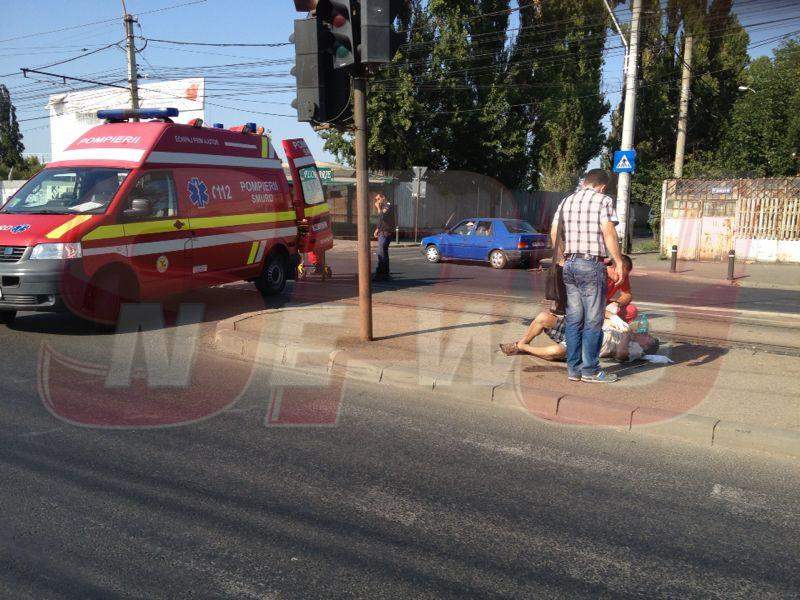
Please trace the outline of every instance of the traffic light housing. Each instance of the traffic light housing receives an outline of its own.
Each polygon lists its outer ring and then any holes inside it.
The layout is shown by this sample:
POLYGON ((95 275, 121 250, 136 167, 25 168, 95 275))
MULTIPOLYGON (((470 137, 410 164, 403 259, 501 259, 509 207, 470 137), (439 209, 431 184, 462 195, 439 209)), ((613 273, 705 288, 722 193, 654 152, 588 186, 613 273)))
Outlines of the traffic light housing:
POLYGON ((297 83, 297 99, 291 104, 298 112, 298 121, 320 125, 328 123, 341 127, 352 119, 352 111, 350 107, 350 80, 348 71, 333 69, 333 57, 330 51, 330 33, 325 26, 323 21, 317 17, 296 20, 293 38, 296 56, 296 64, 292 71, 297 83))
POLYGON ((402 41, 402 35, 394 31, 393 24, 407 0, 360 0, 360 35, 359 56, 361 64, 384 64, 390 62, 396 54, 402 41))
POLYGON ((316 17, 331 34, 325 38, 325 43, 329 45, 331 54, 333 58, 333 69, 347 68, 357 62, 356 52, 358 33, 358 27, 353 21, 353 5, 358 3, 348 0, 322 0, 316 5, 316 17))

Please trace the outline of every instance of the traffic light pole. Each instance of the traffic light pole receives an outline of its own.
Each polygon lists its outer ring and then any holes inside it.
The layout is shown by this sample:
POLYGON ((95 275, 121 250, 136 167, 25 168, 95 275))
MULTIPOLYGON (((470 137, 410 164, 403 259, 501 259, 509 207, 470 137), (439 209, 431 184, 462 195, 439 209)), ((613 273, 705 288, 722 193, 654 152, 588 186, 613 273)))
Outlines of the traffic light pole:
POLYGON ((357 234, 360 324, 360 337, 362 341, 372 341, 373 335, 371 280, 371 233, 369 225, 370 214, 369 197, 369 185, 367 151, 367 81, 363 76, 357 75, 353 77, 353 91, 355 134, 357 211, 357 234))

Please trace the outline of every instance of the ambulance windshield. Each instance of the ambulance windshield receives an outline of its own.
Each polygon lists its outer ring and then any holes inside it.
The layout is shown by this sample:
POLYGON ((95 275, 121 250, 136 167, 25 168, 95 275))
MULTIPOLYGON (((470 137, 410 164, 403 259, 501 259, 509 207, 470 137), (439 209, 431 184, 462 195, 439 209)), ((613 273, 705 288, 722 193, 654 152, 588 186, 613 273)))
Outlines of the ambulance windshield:
POLYGON ((304 198, 306 205, 316 205, 325 202, 325 196, 316 166, 309 166, 298 169, 299 176, 302 186, 304 198))
POLYGON ((100 214, 104 213, 130 171, 126 169, 98 167, 76 167, 72 168, 56 168, 44 169, 30 180, 5 204, 0 212, 9 214, 100 214))

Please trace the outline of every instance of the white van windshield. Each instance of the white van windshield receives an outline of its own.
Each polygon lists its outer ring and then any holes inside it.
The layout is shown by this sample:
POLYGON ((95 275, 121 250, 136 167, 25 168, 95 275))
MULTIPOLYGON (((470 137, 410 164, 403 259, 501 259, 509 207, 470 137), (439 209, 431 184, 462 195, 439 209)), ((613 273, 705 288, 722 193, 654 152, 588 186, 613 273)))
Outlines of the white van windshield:
POLYGON ((99 167, 77 167, 43 169, 12 196, 0 211, 7 214, 104 214, 130 170, 126 169, 99 167))
POLYGON ((304 199, 306 205, 316 205, 325 202, 325 197, 321 181, 316 166, 309 166, 298 169, 300 179, 302 186, 304 199))

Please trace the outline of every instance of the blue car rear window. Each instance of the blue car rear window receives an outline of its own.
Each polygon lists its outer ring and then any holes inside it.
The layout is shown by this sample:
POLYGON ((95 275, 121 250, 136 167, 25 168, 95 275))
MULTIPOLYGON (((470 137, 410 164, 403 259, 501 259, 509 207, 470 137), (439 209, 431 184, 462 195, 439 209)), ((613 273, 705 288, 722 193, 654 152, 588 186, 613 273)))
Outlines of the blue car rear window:
POLYGON ((517 220, 504 220, 503 222, 507 230, 511 234, 521 234, 528 233, 533 234, 538 233, 527 221, 517 220))

